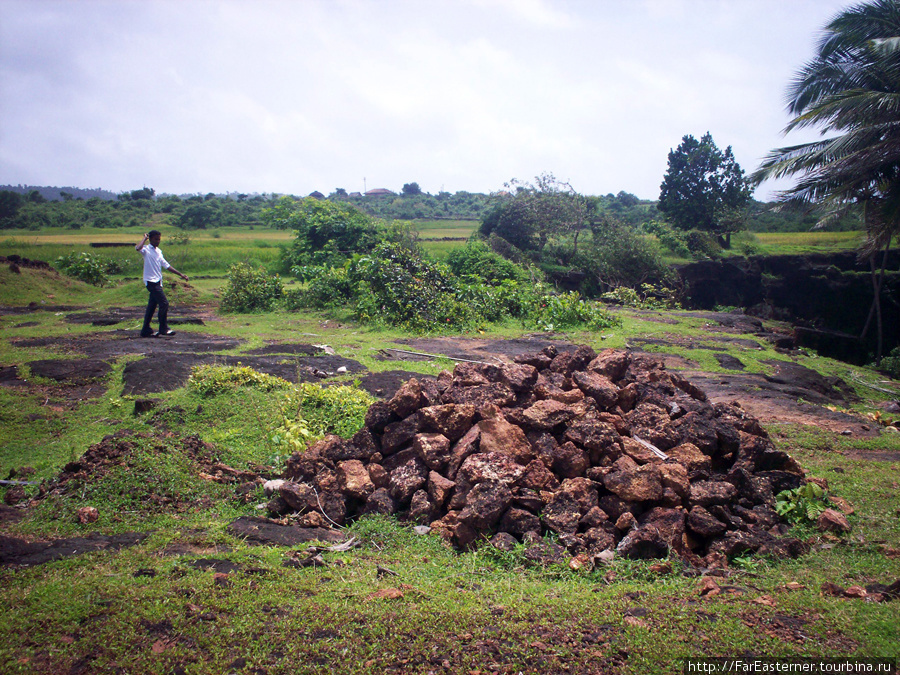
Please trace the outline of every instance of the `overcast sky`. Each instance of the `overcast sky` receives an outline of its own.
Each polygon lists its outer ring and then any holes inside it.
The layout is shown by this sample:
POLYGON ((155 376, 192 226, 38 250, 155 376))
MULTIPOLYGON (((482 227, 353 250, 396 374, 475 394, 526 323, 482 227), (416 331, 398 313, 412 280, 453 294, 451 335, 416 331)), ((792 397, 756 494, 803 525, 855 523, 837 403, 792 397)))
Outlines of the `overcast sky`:
MULTIPOLYGON (((273 192, 303 195, 313 191, 393 189, 416 180, 424 191, 496 191, 512 178, 527 180, 549 171, 584 194, 631 192, 644 199, 657 199, 670 152, 687 133, 698 138, 708 130, 721 149, 731 144, 737 160, 749 174, 772 148, 815 136, 780 135, 788 120, 783 96, 793 74, 812 57, 821 28, 839 11, 855 3, 843 0, 0 0, 0 183, 103 188, 117 192, 148 186, 160 193, 273 192)), ((756 196, 767 201, 775 185, 765 184, 756 196)))

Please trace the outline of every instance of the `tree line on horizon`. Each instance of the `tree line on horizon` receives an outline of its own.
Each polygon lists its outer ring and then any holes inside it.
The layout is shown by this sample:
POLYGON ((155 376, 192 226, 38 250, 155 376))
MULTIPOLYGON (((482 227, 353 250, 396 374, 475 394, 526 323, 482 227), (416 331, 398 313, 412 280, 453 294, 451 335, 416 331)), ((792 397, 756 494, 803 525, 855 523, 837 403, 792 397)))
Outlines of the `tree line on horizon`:
MULTIPOLYGON (((86 227, 111 228, 141 225, 156 214, 164 214, 169 224, 186 229, 207 229, 239 226, 262 227, 261 212, 283 197, 298 201, 306 197, 274 193, 254 194, 241 193, 180 195, 160 194, 147 187, 117 194, 99 189, 63 188, 40 186, 0 186, 0 229, 37 230, 52 227, 79 229, 86 227)), ((433 195, 419 190, 417 183, 410 183, 398 193, 367 196, 338 188, 328 195, 317 198, 350 204, 372 216, 388 220, 466 220, 479 221, 499 203, 515 195, 506 189, 493 193, 443 192, 433 195)), ((776 204, 749 199, 741 215, 743 228, 752 232, 805 231, 814 227, 820 218, 815 213, 801 208, 778 209, 776 204)), ((590 197, 597 211, 633 227, 667 219, 659 210, 659 201, 642 199, 625 191, 590 197)), ((828 228, 837 231, 860 229, 860 218, 851 212, 836 221, 828 228)))

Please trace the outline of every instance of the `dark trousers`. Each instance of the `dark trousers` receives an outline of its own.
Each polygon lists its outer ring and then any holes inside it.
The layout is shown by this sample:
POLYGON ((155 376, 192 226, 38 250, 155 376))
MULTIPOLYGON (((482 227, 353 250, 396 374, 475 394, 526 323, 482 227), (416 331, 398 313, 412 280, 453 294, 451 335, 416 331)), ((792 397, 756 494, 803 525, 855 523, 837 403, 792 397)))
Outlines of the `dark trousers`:
POLYGON ((153 333, 150 326, 154 313, 158 309, 158 315, 159 331, 165 333, 168 329, 167 320, 167 316, 169 304, 163 289, 161 282, 147 282, 146 286, 149 293, 149 298, 147 307, 145 312, 143 326, 141 332, 142 337, 150 337, 153 333))

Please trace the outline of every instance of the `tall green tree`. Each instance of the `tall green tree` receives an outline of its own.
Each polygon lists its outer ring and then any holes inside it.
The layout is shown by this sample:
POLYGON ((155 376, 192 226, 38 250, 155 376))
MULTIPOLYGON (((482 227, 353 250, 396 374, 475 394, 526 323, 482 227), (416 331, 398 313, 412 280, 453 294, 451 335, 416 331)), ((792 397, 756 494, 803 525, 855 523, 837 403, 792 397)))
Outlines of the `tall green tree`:
POLYGON ((685 135, 677 149, 670 151, 668 157, 668 168, 661 186, 660 198, 657 207, 673 225, 681 229, 701 229, 717 235, 725 248, 730 247, 730 234, 743 226, 741 215, 750 201, 751 191, 743 171, 734 158, 731 145, 723 152, 716 145, 708 131, 699 141, 691 135, 685 135))
POLYGON ((882 353, 881 296, 887 259, 892 239, 900 230, 900 3, 896 0, 873 0, 853 6, 837 15, 825 28, 814 58, 798 72, 787 91, 788 111, 794 116, 784 131, 813 127, 818 128, 824 136, 822 140, 776 149, 767 156, 750 179, 758 183, 770 178, 799 176, 795 185, 779 194, 783 202, 824 207, 823 223, 854 205, 862 206, 867 238, 860 257, 869 260, 873 284, 873 301, 868 320, 860 337, 865 338, 874 316, 877 327, 876 361, 880 361, 882 353), (881 267, 877 270, 876 255, 881 252, 881 267))

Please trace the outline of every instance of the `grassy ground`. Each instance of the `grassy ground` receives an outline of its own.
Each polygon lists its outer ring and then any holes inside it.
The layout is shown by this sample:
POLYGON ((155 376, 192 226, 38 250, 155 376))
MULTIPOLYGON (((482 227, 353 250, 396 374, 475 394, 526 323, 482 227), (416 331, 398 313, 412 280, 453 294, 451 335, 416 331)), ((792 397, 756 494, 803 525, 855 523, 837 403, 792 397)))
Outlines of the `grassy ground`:
MULTIPOLYGON (((619 673, 681 673, 683 658, 705 656, 897 656, 900 652, 898 604, 826 596, 821 590, 826 581, 845 587, 895 581, 899 577, 900 511, 896 501, 900 436, 887 433, 866 441, 807 427, 777 424, 768 427, 777 445, 794 455, 811 476, 827 480, 831 491, 854 505, 853 532, 840 540, 802 527, 795 532, 811 544, 811 553, 796 560, 738 559, 720 594, 701 597, 698 577, 673 557, 670 572, 649 561, 617 560, 594 571, 529 567, 519 550, 504 554, 485 547, 459 554, 391 519, 364 518, 346 529, 361 545, 347 552, 323 552, 325 567, 285 567, 307 547, 254 547, 228 533, 227 524, 238 516, 257 515, 266 498, 257 490, 241 498, 234 486, 203 479, 204 465, 182 440, 195 434, 215 446, 216 460, 237 468, 278 462, 279 448, 271 438, 281 422, 283 393, 246 390, 207 398, 188 388, 159 395, 163 416, 133 415, 133 400, 120 394, 125 359, 116 361, 100 398, 32 378, 28 388, 0 387, 0 478, 29 464, 38 479, 51 477, 108 434, 130 428, 137 440, 132 454, 67 494, 42 500, 18 523, 4 526, 4 535, 36 539, 139 531, 148 537, 134 547, 89 553, 25 569, 0 568, 5 611, 0 612, 0 672, 7 673, 619 673), (76 510, 94 505, 101 515, 95 524, 78 524, 76 510)), ((354 325, 347 317, 288 313, 217 316, 205 326, 183 328, 242 338, 237 354, 274 340, 325 343, 373 370, 401 367, 434 374, 453 364, 443 359, 401 364, 376 360, 376 351, 401 335, 354 325)), ((4 267, 0 272, 0 305, 22 305, 32 301, 102 308, 143 304, 145 291, 129 281, 104 290, 30 271, 16 277, 4 267)), ((603 335, 576 332, 566 337, 598 347, 623 347, 644 336, 694 341, 682 353, 712 372, 721 367, 702 346, 711 334, 703 317, 686 311, 673 325, 647 312, 623 312, 623 325, 603 335)), ((50 348, 22 349, 10 344, 13 338, 89 334, 99 329, 67 323, 55 310, 0 317, 0 367, 60 355, 50 348)), ((190 275, 206 253, 227 250, 232 232, 186 245, 203 251, 183 261, 190 275)), ((754 372, 768 372, 764 360, 785 356, 738 345, 727 348, 754 372)), ((810 354, 796 359, 827 374, 847 375, 847 366, 810 354)), ((858 385, 859 411, 873 410, 885 396, 858 385)), ((214 302, 217 279, 191 281, 203 302, 214 302)), ((517 336, 519 326, 496 327, 496 335, 517 336)), ((874 372, 854 368, 872 383, 880 379, 874 372)))

